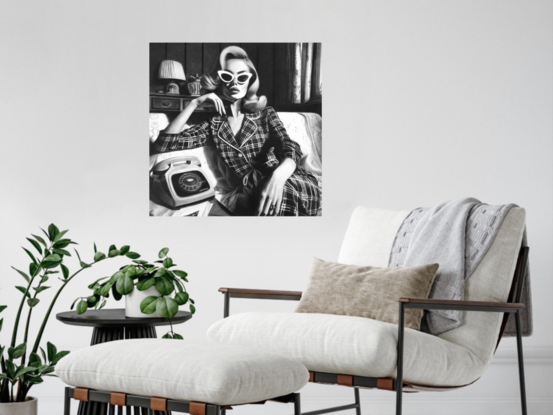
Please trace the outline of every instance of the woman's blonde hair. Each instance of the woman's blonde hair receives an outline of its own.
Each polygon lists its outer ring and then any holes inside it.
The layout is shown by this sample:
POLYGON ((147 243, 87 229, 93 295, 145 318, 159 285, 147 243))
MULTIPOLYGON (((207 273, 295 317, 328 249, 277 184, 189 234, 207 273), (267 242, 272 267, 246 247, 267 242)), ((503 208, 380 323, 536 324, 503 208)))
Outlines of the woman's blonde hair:
POLYGON ((255 67, 245 51, 241 48, 237 46, 229 46, 222 50, 220 55, 218 64, 211 73, 203 75, 201 82, 201 86, 206 90, 211 91, 215 91, 220 87, 221 82, 218 76, 218 71, 223 69, 227 60, 234 59, 239 59, 243 60, 253 74, 249 81, 248 91, 243 99, 242 108, 248 112, 255 112, 264 109, 267 103, 267 100, 265 96, 257 97, 257 92, 259 88, 259 78, 255 67))

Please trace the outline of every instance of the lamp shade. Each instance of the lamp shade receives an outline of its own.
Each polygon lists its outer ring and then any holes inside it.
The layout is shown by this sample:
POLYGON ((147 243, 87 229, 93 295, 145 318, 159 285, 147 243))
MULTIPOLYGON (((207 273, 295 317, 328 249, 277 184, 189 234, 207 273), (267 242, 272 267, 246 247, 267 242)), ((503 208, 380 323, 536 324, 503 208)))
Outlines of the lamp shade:
POLYGON ((161 62, 159 69, 159 79, 168 79, 179 80, 183 81, 186 80, 184 71, 183 67, 181 63, 173 60, 165 60, 161 62))

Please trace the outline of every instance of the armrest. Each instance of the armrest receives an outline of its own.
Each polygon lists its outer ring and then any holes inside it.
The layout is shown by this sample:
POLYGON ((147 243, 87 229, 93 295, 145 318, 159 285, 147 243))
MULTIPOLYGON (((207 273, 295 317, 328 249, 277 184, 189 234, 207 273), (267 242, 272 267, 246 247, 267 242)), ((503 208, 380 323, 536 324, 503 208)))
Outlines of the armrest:
POLYGON ((221 287, 218 291, 225 294, 232 298, 266 299, 283 300, 293 300, 297 301, 301 299, 302 293, 301 291, 293 291, 271 290, 255 289, 235 288, 221 287))
POLYGON ((472 311, 505 312, 516 312, 525 308, 525 304, 519 303, 491 302, 473 301, 447 300, 412 298, 402 297, 397 300, 407 308, 426 309, 459 310, 472 311))

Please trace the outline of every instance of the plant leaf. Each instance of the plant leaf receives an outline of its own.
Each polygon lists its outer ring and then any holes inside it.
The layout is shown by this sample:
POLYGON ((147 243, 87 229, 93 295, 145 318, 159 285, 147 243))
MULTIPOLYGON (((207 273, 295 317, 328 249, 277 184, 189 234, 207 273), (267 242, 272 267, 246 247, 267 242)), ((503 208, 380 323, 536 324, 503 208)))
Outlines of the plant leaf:
POLYGON ((158 292, 162 295, 167 295, 171 294, 174 290, 174 285, 171 280, 166 277, 161 277, 156 279, 156 281, 155 285, 158 292))
POLYGON ((69 351, 62 351, 57 353, 51 363, 54 365, 58 363, 60 359, 61 359, 70 353, 69 351))
POLYGON ((93 244, 94 252, 95 253, 97 253, 97 248, 95 243, 93 244))
POLYGON ((59 240, 53 244, 53 248, 57 249, 61 249, 66 247, 70 244, 75 244, 69 239, 61 239, 59 240))
POLYGON ((27 282, 30 282, 30 280, 29 276, 25 273, 19 270, 12 266, 11 268, 18 272, 27 282))
POLYGON ((156 311, 157 305, 157 303, 160 298, 161 297, 153 296, 149 296, 142 300, 140 304, 140 309, 142 313, 147 314, 152 314, 156 311))
POLYGON ((19 286, 14 287, 19 290, 21 292, 26 296, 29 298, 30 298, 30 295, 26 288, 19 286))
POLYGON ((26 343, 23 343, 14 348, 9 348, 12 349, 11 360, 17 359, 22 357, 25 353, 26 349, 26 343))
POLYGON ((32 366, 37 367, 41 365, 42 363, 42 362, 39 355, 36 353, 31 353, 29 359, 29 366, 32 366))
POLYGON ((29 298, 27 301, 28 304, 30 308, 32 308, 38 304, 40 300, 37 298, 29 298))
POLYGON ((119 249, 120 255, 124 255, 130 251, 130 247, 129 245, 125 245, 123 246, 119 249))
POLYGON ((115 286, 112 286, 112 289, 111 289, 113 297, 116 301, 120 301, 122 299, 122 295, 118 292, 115 286))
POLYGON ((114 284, 110 282, 108 282, 103 285, 102 285, 100 290, 99 291, 99 295, 103 297, 107 297, 114 284))
MULTIPOLYGON (((55 242, 59 240, 68 232, 68 230, 64 230, 64 231, 59 232, 54 239, 54 243, 55 242)), ((76 244, 75 242, 71 242, 71 243, 76 244)))
POLYGON ((36 287, 32 288, 36 291, 37 294, 47 289, 52 288, 49 286, 38 286, 40 287, 36 287))
POLYGON ((105 306, 106 302, 105 298, 100 305, 99 308, 100 309, 101 309, 105 306))
POLYGON ((161 277, 165 275, 167 271, 165 268, 162 268, 158 269, 154 275, 156 277, 161 277))
POLYGON ((4 311, 7 307, 6 305, 0 305, 0 312, 4 311))
POLYGON ((140 258, 140 254, 139 254, 135 252, 128 252, 125 254, 128 258, 132 259, 136 259, 140 258))
POLYGON ((94 307, 98 302, 100 298, 101 297, 97 295, 94 295, 87 297, 87 299, 86 299, 88 307, 94 307))
MULTIPOLYGON (((0 332, 2 329, 3 323, 3 319, 4 318, 0 319, 0 332)), ((2 354, 3 353, 0 353, 0 358, 2 354)))
POLYGON ((156 310, 162 318, 170 318, 174 316, 178 311, 178 305, 175 300, 169 297, 160 297, 158 301, 156 306, 156 310))
POLYGON ((41 267, 35 263, 30 263, 29 266, 29 271, 31 276, 34 277, 38 275, 40 271, 41 267))
POLYGON ((71 303, 70 310, 73 310, 75 303, 80 300, 80 297, 77 298, 77 300, 76 298, 72 304, 71 303))
POLYGON ((96 252, 94 256, 94 261, 98 262, 106 258, 106 255, 104 253, 100 252, 96 252))
POLYGON ((162 339, 172 339, 172 336, 170 332, 166 333, 166 334, 162 336, 162 339))
POLYGON ((196 309, 194 305, 192 304, 189 305, 189 306, 191 314, 195 314, 196 309))
POLYGON ((41 255, 43 252, 41 247, 38 242, 30 238, 26 238, 35 248, 41 255))
POLYGON ((25 367, 20 367, 15 374, 14 378, 19 378, 23 376, 24 374, 36 371, 37 370, 35 367, 29 366, 23 366, 25 367))
POLYGON ((163 266, 166 268, 170 268, 173 264, 173 262, 171 258, 167 257, 166 257, 163 262, 163 266))
POLYGON ((173 338, 174 339, 178 339, 183 340, 183 336, 177 333, 174 333, 173 338))
POLYGON ((108 249, 108 252, 113 250, 117 250, 116 246, 112 244, 108 249))
POLYGON ((54 247, 53 252, 63 256, 71 256, 70 252, 64 249, 55 248, 54 247))
POLYGON ((46 354, 43 348, 41 346, 40 348, 41 354, 44 362, 48 361, 47 360, 46 354))
POLYGON ((187 303, 189 298, 189 297, 188 293, 184 292, 180 292, 176 294, 174 298, 178 305, 183 305, 187 303))
POLYGON ((67 279, 69 276, 69 269, 64 264, 60 264, 60 268, 61 267, 64 279, 67 279))
POLYGON ((118 256, 120 254, 119 250, 110 250, 108 254, 108 257, 111 258, 118 256))
POLYGON ((158 254, 158 257, 161 259, 165 257, 169 251, 169 248, 164 248, 160 250, 158 254))
POLYGON ((186 272, 179 270, 172 270, 173 273, 179 277, 184 279, 189 275, 186 272))
POLYGON ((59 233, 59 230, 53 223, 49 225, 48 230, 48 234, 49 240, 53 242, 55 238, 59 233))
POLYGON ((52 254, 50 255, 49 255, 45 258, 44 259, 41 264, 43 268, 49 269, 57 267, 62 261, 62 258, 57 254, 52 254))
POLYGON ((87 305, 87 301, 83 300, 82 300, 78 303, 77 308, 77 314, 82 314, 86 312, 88 307, 87 305))
POLYGON ((136 288, 140 291, 144 291, 148 289, 154 285, 156 281, 157 280, 153 277, 149 277, 147 278, 142 279, 137 283, 136 288))
POLYGON ((54 358, 57 353, 57 349, 55 345, 50 342, 47 342, 47 347, 48 361, 51 362, 54 358))
POLYGON ((32 234, 32 236, 46 248, 47 248, 47 244, 43 238, 39 236, 32 234))
POLYGON ((122 295, 126 295, 132 292, 134 288, 134 283, 131 277, 127 274, 126 274, 121 278, 119 278, 116 284, 116 288, 118 292, 122 295))

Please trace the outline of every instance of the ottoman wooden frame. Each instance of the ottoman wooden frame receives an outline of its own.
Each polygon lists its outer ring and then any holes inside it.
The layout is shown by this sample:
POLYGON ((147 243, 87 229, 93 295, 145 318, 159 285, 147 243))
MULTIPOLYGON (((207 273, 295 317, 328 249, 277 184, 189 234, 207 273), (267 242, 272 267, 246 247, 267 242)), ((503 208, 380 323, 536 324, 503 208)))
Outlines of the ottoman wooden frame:
MULTIPOLYGON (((126 407, 126 415, 131 415, 133 407, 134 409, 134 415, 152 415, 169 414, 172 412, 189 413, 191 415, 224 415, 227 409, 232 409, 232 407, 227 405, 216 405, 203 402, 185 401, 175 400, 158 397, 150 397, 114 392, 109 392, 83 388, 66 387, 65 392, 64 415, 70 415, 71 411, 71 399, 86 402, 98 403, 97 408, 92 404, 92 414, 87 413, 86 415, 117 415, 123 415, 123 408, 126 407)), ((269 401, 294 404, 294 415, 301 415, 300 393, 291 393, 291 394, 270 399, 269 401)), ((249 404, 264 404, 266 401, 254 402, 249 404)))

